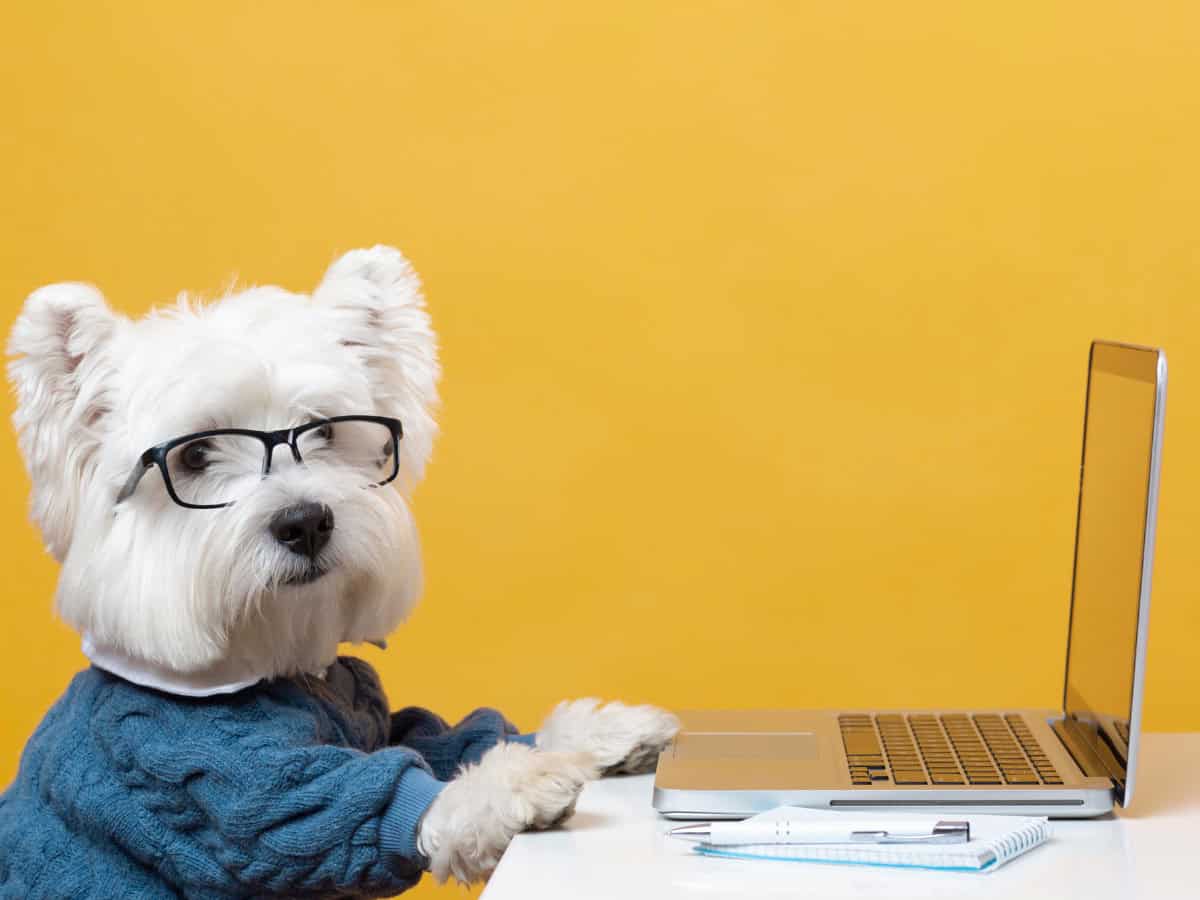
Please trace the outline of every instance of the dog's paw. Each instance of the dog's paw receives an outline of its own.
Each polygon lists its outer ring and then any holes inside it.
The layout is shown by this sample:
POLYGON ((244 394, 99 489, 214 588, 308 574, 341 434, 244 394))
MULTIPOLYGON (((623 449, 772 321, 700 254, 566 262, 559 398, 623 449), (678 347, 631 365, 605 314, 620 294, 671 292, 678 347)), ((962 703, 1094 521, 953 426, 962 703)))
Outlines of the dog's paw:
POLYGON ((628 706, 619 702, 613 702, 603 705, 595 698, 561 702, 547 718, 537 733, 537 746, 544 750, 558 752, 586 752, 591 754, 604 774, 623 773, 641 773, 653 770, 659 754, 679 731, 679 720, 667 711, 650 705, 628 706))
POLYGON ((583 785, 598 774, 595 764, 588 754, 540 752, 520 743, 501 743, 487 752, 478 764, 465 767, 431 804, 418 829, 417 849, 429 860, 429 869, 440 882, 451 876, 466 885, 489 876, 513 837, 522 830, 550 828, 570 818, 583 785))

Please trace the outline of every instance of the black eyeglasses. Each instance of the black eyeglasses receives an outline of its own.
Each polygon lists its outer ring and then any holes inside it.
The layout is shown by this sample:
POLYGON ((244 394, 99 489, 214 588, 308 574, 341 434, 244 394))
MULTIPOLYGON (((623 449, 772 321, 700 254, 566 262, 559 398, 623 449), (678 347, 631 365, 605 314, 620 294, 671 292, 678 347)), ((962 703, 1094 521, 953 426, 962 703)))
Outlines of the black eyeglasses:
POLYGON ((296 427, 269 432, 236 428, 201 431, 168 440, 144 451, 117 498, 118 504, 132 495, 143 476, 153 465, 159 468, 170 498, 181 506, 198 510, 226 507, 247 495, 270 471, 274 449, 283 443, 290 447, 295 463, 324 464, 359 473, 368 487, 381 486, 395 479, 399 470, 398 449, 403 433, 400 420, 379 416, 353 415, 315 420, 296 427))

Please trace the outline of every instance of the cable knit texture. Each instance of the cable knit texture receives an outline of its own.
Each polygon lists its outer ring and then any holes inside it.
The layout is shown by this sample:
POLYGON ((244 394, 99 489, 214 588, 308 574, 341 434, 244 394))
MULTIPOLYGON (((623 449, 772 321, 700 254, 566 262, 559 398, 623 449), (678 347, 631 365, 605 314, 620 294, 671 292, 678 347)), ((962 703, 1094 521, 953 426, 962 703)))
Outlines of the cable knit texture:
POLYGON ((368 897, 393 895, 417 883, 425 863, 416 850, 416 830, 422 815, 460 765, 476 761, 491 746, 506 739, 527 741, 495 711, 479 709, 454 728, 430 712, 410 707, 392 716, 376 673, 368 663, 343 656, 320 678, 277 679, 223 697, 185 698, 140 687, 93 667, 79 674, 39 726, 24 750, 17 779, 0 798, 0 898, 117 898, 368 897))

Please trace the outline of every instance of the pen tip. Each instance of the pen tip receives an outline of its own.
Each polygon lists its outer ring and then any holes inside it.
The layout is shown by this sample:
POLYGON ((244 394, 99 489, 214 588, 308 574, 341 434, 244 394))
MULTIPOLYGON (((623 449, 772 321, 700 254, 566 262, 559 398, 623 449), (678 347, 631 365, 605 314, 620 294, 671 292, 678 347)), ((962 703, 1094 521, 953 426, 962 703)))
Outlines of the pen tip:
POLYGON ((695 840, 706 840, 711 834, 711 828, 709 823, 694 823, 687 825, 681 826, 671 829, 667 832, 670 836, 682 839, 695 840))

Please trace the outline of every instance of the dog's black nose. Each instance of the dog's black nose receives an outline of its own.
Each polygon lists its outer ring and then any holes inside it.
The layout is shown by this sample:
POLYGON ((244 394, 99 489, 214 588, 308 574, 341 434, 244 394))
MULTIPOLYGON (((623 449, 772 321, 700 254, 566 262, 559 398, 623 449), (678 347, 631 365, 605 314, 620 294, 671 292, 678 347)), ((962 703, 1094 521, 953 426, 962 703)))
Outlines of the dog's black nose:
POLYGON ((327 544, 334 526, 334 516, 332 510, 326 505, 313 502, 306 502, 283 509, 272 518, 269 529, 275 538, 293 552, 314 559, 322 548, 327 544))

